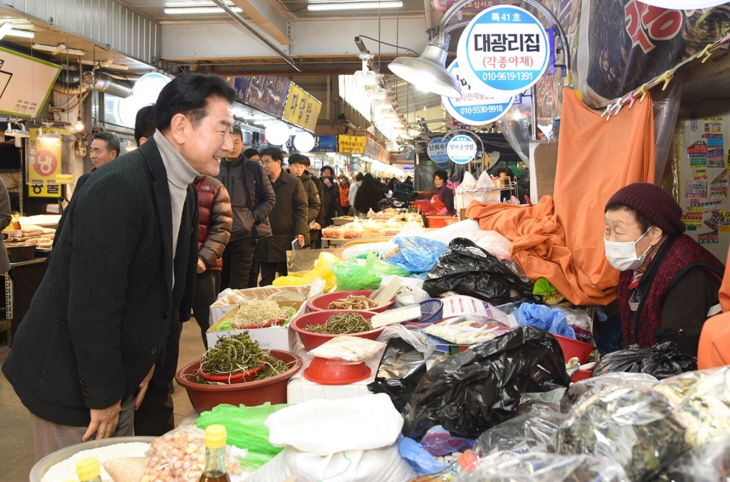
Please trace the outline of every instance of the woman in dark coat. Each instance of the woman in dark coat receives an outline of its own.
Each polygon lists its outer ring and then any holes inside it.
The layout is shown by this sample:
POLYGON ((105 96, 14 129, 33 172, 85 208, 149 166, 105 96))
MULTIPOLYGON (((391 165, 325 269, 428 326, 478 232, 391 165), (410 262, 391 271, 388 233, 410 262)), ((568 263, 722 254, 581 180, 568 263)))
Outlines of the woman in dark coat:
POLYGON ((364 177, 361 185, 358 189, 355 198, 355 208, 357 212, 367 214, 371 208, 373 212, 377 212, 381 209, 378 204, 380 200, 384 198, 384 196, 375 182, 371 174, 367 173, 364 177))

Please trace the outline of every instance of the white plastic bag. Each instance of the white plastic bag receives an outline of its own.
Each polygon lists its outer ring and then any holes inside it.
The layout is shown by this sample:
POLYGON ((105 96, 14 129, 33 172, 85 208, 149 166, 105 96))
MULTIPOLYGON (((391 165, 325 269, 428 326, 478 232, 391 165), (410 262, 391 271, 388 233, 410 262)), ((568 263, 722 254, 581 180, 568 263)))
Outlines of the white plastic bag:
MULTIPOLYGON (((398 447, 394 444, 382 448, 364 451, 343 451, 332 455, 322 456, 300 451, 292 447, 288 447, 273 459, 259 469, 251 478, 251 482, 280 482, 292 476, 296 475, 297 482, 319 482, 325 480, 329 482, 404 482, 416 477, 417 475, 408 462, 401 458, 398 447)), ((356 432, 352 431, 352 437, 357 438, 356 432)), ((361 397, 369 400, 373 397, 361 397)))
POLYGON ((270 415, 265 424, 270 431, 269 442, 275 446, 291 446, 301 451, 324 456, 346 451, 369 450, 385 447, 395 443, 403 425, 403 418, 395 408, 387 394, 376 394, 371 396, 334 400, 312 400, 288 407, 270 415))
POLYGON ((350 362, 361 362, 377 354, 386 347, 387 344, 359 337, 343 335, 331 339, 309 352, 313 356, 329 359, 338 359, 350 362))

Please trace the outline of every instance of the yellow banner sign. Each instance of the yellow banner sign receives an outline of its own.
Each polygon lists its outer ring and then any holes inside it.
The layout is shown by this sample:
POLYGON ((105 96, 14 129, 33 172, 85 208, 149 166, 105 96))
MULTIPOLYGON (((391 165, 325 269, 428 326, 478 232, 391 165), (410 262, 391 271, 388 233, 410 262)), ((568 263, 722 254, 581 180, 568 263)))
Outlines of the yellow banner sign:
POLYGON ((339 146, 338 151, 341 153, 360 154, 364 153, 367 142, 368 137, 342 135, 338 135, 338 144, 339 146))
POLYGON ((321 107, 321 102, 306 92, 294 83, 291 83, 289 90, 286 104, 282 119, 310 131, 314 133, 321 107))
MULTIPOLYGON (((30 135, 29 142, 27 177, 29 197, 61 197, 60 183, 57 178, 62 175, 62 161, 63 145, 60 137, 38 137, 38 129, 32 128, 28 130, 30 135)), ((60 129, 55 132, 60 136, 69 134, 69 132, 60 129)))

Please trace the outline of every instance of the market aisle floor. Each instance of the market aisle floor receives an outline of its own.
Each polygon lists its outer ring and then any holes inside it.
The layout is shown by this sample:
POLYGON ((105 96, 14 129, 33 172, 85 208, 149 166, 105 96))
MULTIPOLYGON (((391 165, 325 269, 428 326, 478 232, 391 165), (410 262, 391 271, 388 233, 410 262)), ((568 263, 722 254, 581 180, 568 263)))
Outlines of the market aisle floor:
MULTIPOLYGON (((0 472, 2 480, 17 482, 23 482, 28 480, 28 475, 35 462, 33 450, 32 424, 30 414, 21 403, 8 382, 0 371, 0 472)), ((193 319, 184 324, 181 337, 179 362, 178 366, 183 366, 201 357, 204 351, 204 347, 197 322, 193 319)), ((189 413, 192 408, 185 389, 175 383, 175 391, 173 397, 175 408, 175 421, 177 425, 189 413)), ((8 351, 5 347, 0 347, 0 365, 7 356, 8 351)))

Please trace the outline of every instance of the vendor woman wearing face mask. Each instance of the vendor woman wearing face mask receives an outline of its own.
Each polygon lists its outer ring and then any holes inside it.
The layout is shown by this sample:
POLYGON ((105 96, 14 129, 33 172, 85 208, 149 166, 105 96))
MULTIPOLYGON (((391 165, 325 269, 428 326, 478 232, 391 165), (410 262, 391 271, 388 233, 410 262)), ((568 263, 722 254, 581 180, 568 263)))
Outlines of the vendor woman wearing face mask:
POLYGON ((658 186, 646 183, 635 183, 622 188, 611 197, 605 209, 605 226, 604 239, 606 256, 610 264, 621 272, 619 283, 619 303, 623 332, 623 339, 626 345, 637 343, 644 347, 667 341, 675 341, 683 353, 696 355, 701 330, 710 308, 718 303, 718 291, 725 266, 714 256, 687 235, 682 234, 686 228, 681 218, 682 210, 672 197, 658 186))

